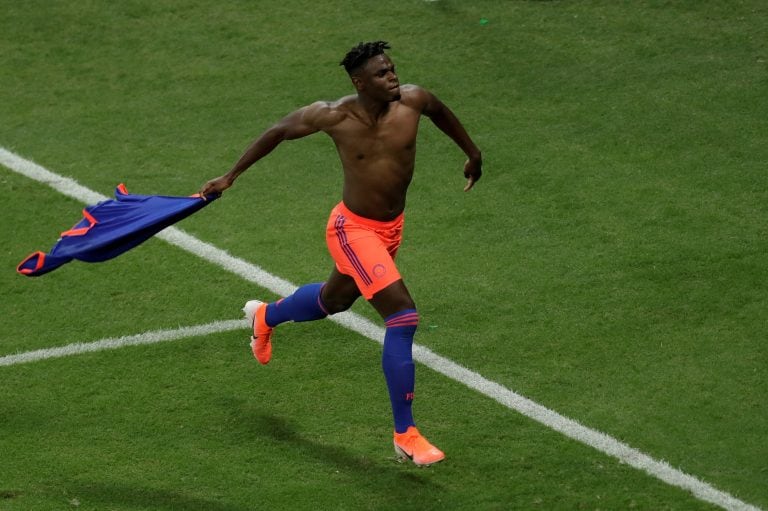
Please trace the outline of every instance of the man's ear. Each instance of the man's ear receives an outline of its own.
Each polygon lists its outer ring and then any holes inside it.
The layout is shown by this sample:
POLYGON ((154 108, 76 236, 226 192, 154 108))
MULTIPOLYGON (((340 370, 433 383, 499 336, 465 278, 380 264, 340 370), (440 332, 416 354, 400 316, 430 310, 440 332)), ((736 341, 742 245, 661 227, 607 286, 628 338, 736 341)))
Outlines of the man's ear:
POLYGON ((355 88, 358 92, 362 91, 365 89, 365 85, 363 79, 358 75, 353 75, 352 77, 351 75, 351 80, 355 88))

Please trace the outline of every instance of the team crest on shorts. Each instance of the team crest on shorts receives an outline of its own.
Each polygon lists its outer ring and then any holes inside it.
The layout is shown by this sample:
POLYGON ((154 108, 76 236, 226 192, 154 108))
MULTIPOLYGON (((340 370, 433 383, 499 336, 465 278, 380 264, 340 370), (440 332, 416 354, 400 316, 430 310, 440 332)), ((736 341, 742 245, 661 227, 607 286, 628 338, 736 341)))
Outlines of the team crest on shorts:
POLYGON ((386 268, 384 265, 380 264, 375 264, 372 270, 374 275, 378 278, 379 278, 383 277, 386 273, 386 268))

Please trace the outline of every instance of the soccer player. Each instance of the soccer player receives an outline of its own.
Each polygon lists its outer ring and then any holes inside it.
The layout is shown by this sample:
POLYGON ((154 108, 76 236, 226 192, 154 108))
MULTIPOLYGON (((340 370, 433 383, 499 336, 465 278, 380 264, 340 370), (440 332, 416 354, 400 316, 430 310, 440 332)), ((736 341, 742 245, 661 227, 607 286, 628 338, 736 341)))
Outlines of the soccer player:
POLYGON ((394 420, 394 447, 399 457, 411 459, 416 465, 429 465, 444 459, 445 454, 427 441, 416 428, 411 409, 414 393, 415 369, 412 357, 412 346, 419 319, 415 304, 393 260, 401 241, 406 193, 414 171, 417 131, 421 115, 426 116, 468 156, 463 171, 466 181, 463 191, 469 191, 481 177, 482 154, 452 111, 430 92, 416 85, 401 85, 393 63, 384 50, 391 48, 386 41, 361 43, 349 51, 341 62, 350 77, 356 93, 332 102, 319 101, 294 111, 265 131, 251 144, 229 172, 204 184, 200 190, 201 196, 222 192, 231 186, 240 174, 267 155, 284 141, 302 138, 321 131, 332 137, 340 157, 344 176, 342 200, 331 212, 326 231, 327 246, 336 264, 326 282, 303 285, 286 298, 267 304, 252 299, 243 309, 253 322, 252 352, 260 364, 267 364, 271 359, 273 329, 284 322, 318 320, 346 310, 362 295, 382 317, 386 326, 382 360, 382 366, 389 393, 394 420))

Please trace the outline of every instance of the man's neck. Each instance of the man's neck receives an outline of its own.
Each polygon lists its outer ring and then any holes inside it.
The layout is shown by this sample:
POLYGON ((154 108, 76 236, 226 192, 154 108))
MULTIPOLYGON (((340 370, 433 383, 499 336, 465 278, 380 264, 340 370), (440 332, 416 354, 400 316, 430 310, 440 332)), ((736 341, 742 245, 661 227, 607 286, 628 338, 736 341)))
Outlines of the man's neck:
POLYGON ((362 108, 360 114, 373 125, 376 125, 381 118, 390 110, 390 102, 382 102, 373 100, 367 96, 357 95, 357 104, 362 108))

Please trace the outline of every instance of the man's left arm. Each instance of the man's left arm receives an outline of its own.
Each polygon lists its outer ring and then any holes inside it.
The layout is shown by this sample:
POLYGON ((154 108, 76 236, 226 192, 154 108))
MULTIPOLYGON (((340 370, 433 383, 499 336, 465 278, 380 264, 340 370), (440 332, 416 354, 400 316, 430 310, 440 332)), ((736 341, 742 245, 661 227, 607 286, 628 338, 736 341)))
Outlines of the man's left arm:
POLYGON ((469 191, 482 176, 482 154, 453 112, 433 94, 423 89, 419 88, 417 93, 422 96, 423 106, 422 111, 437 127, 454 141, 464 152, 469 157, 464 166, 464 174, 468 181, 463 191, 469 191))

